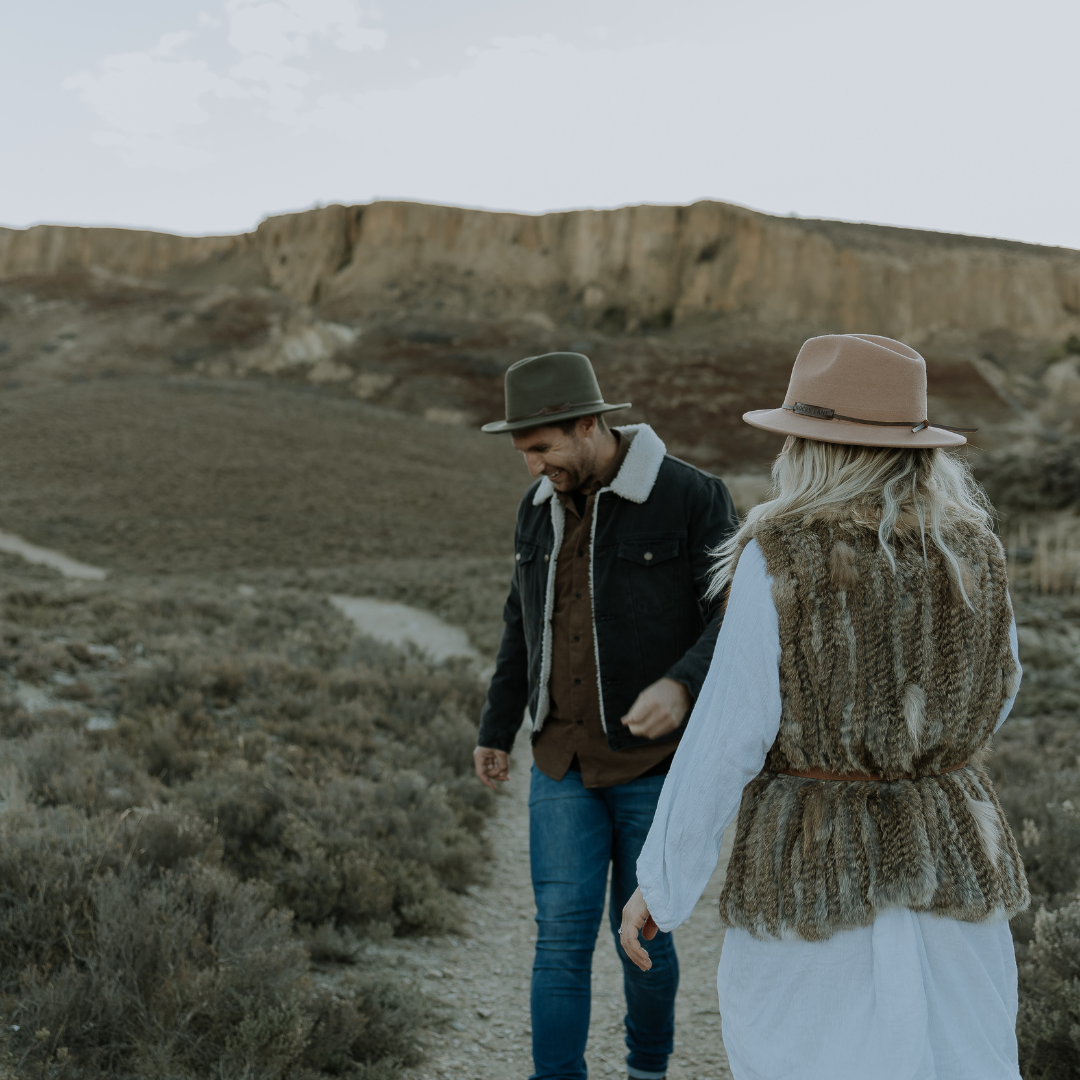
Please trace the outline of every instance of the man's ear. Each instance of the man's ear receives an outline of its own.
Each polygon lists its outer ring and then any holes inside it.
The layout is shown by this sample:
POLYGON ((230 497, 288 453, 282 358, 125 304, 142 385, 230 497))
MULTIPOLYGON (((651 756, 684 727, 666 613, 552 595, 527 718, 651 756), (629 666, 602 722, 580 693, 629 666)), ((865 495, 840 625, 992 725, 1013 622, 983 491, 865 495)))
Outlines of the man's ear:
POLYGON ((577 423, 577 436, 584 438, 590 438, 596 430, 599 421, 595 415, 580 417, 577 423))

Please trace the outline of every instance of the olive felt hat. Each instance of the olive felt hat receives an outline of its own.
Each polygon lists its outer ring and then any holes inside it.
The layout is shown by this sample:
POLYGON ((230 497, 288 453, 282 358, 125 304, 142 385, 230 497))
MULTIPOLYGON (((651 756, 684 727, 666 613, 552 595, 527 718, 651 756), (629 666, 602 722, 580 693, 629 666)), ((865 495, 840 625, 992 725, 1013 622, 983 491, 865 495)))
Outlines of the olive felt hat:
POLYGON ((507 369, 505 380, 506 419, 484 424, 481 430, 488 433, 510 432, 554 423, 564 420, 629 408, 631 403, 609 404, 604 401, 590 361, 584 354, 570 352, 553 352, 520 360, 507 369))
POLYGON ((807 340, 797 355, 782 408, 750 411, 742 415, 745 422, 757 428, 818 441, 879 447, 935 448, 960 446, 968 440, 958 432, 977 429, 950 429, 927 421, 927 382, 925 361, 919 353, 897 340, 870 334, 821 335, 807 340))

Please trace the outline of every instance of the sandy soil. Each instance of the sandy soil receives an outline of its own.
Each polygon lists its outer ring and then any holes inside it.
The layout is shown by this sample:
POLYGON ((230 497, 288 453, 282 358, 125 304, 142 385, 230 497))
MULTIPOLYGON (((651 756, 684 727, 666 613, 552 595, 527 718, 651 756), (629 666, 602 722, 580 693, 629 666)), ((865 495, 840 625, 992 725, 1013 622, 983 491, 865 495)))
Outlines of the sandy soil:
MULTIPOLYGON (((513 755, 512 777, 489 832, 493 853, 492 880, 486 887, 474 887, 463 903, 464 916, 459 935, 447 939, 395 940, 385 945, 368 945, 360 963, 372 970, 400 970, 402 981, 445 1007, 451 1020, 447 1030, 426 1035, 428 1060, 404 1075, 420 1080, 524 1080, 532 1072, 529 985, 535 936, 528 856, 528 742, 523 732, 513 755)), ((723 936, 716 904, 729 851, 727 842, 718 869, 690 920, 675 933, 682 977, 677 1005, 676 1049, 668 1070, 670 1080, 726 1080, 730 1075, 720 1036, 715 975, 723 936)), ((592 1077, 625 1076, 622 974, 605 916, 594 957, 592 1009, 587 1061, 592 1077)))

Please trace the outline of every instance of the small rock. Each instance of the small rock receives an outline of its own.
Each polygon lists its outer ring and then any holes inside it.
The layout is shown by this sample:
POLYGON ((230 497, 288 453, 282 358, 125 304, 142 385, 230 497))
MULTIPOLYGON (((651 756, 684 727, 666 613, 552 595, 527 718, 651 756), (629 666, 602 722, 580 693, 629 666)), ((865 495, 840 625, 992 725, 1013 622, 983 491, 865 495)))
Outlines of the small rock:
MULTIPOLYGON (((453 1030, 461 1032, 466 1030, 466 1025, 460 1021, 454 1021, 451 1025, 453 1030)), ((455 1039, 455 1044, 457 1041, 455 1039)))
POLYGON ((431 978, 440 979, 444 978, 444 973, 438 969, 432 969, 427 972, 427 977, 431 978))
POLYGON ((67 645, 67 649, 71 656, 83 663, 92 663, 93 657, 87 644, 82 642, 74 642, 67 645))
POLYGON ((484 1019, 490 1018, 493 1010, 489 1008, 478 1007, 477 1012, 480 1017, 484 1019))

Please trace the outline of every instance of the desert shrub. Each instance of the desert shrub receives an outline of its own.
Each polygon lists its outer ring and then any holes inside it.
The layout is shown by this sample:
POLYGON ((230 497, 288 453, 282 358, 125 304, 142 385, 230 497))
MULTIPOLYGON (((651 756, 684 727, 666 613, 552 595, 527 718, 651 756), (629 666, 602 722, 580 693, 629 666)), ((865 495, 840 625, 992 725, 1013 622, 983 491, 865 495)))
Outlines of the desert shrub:
POLYGON ((1019 964, 1020 1002, 1017 1025, 1017 1032, 1021 1071, 1026 1080, 1077 1080, 1080 1076, 1080 901, 1079 897, 1054 911, 1040 910, 1034 920, 1034 939, 1019 964))
POLYGON ((60 1077, 308 1077, 345 1074, 383 1080, 418 1059, 416 1027, 433 1022, 422 997, 354 976, 347 991, 314 987, 307 976, 309 961, 354 962, 363 936, 445 931, 455 918, 455 894, 480 878, 485 860, 480 834, 491 796, 469 777, 481 687, 465 665, 436 665, 360 639, 325 600, 293 590, 242 597, 193 587, 65 590, 42 584, 6 595, 0 639, 0 966, 0 1006, 11 1018, 0 1037, 0 1071, 60 1077))
POLYGON ((1070 588, 1041 589, 1054 575, 1044 573, 1012 579, 1024 676, 1012 716, 997 734, 990 768, 1005 812, 1019 844, 1032 896, 1031 908, 1011 921, 1018 965, 1020 1000, 1017 1027, 1021 1071, 1026 1080, 1078 1080, 1080 1076, 1080 879, 1080 696, 1075 689, 1080 681, 1080 609, 1070 588))
MULTIPOLYGON (((78 601, 73 621, 85 630, 88 618, 127 619, 126 639, 139 638, 135 656, 111 667, 77 659, 96 656, 87 644, 74 649, 28 628, 13 646, 12 664, 46 655, 78 667, 97 698, 119 715, 115 730, 98 736, 84 730, 85 714, 77 710, 37 729, 10 710, 9 731, 27 733, 10 750, 37 805, 75 807, 91 814, 161 801, 190 807, 213 826, 222 844, 224 864, 246 879, 264 880, 305 923, 392 927, 397 933, 440 931, 453 916, 453 894, 477 880, 484 862, 479 836, 491 798, 470 776, 481 690, 473 672, 462 664, 433 665, 389 649, 356 644, 330 605, 289 593, 259 602, 153 595, 142 604, 78 601), (333 645, 339 650, 337 663, 329 662, 333 645)), ((33 593, 50 612, 59 607, 51 598, 33 593)), ((34 597, 20 593, 24 609, 34 597)))
POLYGON ((1080 771, 1077 767, 1077 756, 1080 752, 1080 723, 1070 718, 1043 717, 1035 720, 1018 719, 1007 724, 998 735, 996 751, 991 760, 991 769, 1004 811, 1018 840, 1033 898, 1032 910, 1014 921, 1014 932, 1020 940, 1027 940, 1033 932, 1035 911, 1041 906, 1055 908, 1080 887, 1080 771))
POLYGON ((1040 446, 1032 452, 1005 451, 993 454, 980 463, 977 475, 996 507, 1023 510, 1059 510, 1080 505, 1080 437, 1066 436, 1040 446))
POLYGON ((90 819, 66 809, 6 816, 0 820, 0 990, 10 1022, 6 1050, 22 1070, 57 1076, 153 1076, 292 1077, 312 1071, 349 1072, 355 1063, 414 1060, 415 1024, 431 1019, 422 1008, 391 988, 359 983, 349 999, 335 998, 310 986, 303 943, 292 931, 292 913, 274 906, 274 890, 263 882, 242 882, 219 865, 213 831, 191 814, 169 809, 140 815, 90 819))
POLYGON ((45 725, 8 749, 9 758, 18 767, 30 798, 40 806, 73 806, 92 814, 104 810, 151 803, 161 787, 119 747, 92 748, 82 732, 70 729, 68 716, 60 714, 60 724, 45 725))

